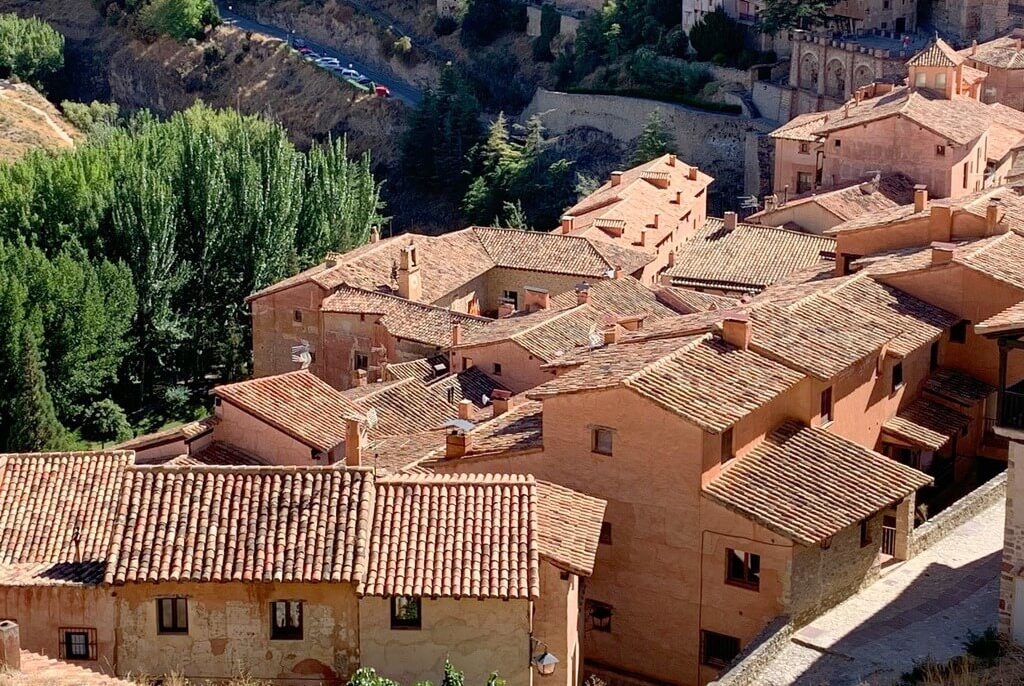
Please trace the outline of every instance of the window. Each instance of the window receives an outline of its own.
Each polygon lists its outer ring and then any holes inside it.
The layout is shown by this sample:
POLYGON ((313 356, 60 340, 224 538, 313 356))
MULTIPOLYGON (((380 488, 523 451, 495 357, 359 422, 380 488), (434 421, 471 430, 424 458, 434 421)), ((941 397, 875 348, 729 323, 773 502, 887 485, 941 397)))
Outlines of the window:
POLYGON ((368 370, 369 366, 369 358, 367 354, 359 352, 354 352, 354 359, 353 368, 356 370, 368 370))
POLYGON ((391 629, 410 629, 417 630, 421 629, 421 599, 417 597, 407 596, 391 597, 391 629))
POLYGON ((970 167, 970 161, 964 164, 963 171, 963 187, 964 189, 968 188, 969 171, 970 167))
POLYGON ((860 547, 863 548, 868 546, 872 543, 872 539, 869 519, 860 520, 860 547))
POLYGON ((600 544, 610 545, 612 542, 612 525, 608 522, 602 522, 599 539, 600 544))
POLYGON ((701 630, 701 662, 705 665, 715 667, 726 667, 740 651, 740 642, 738 638, 710 631, 701 630))
POLYGON ((838 148, 841 147, 841 140, 839 139, 835 139, 834 143, 834 147, 838 148))
POLYGON ((727 559, 727 567, 726 582, 732 585, 742 586, 754 590, 759 590, 760 555, 733 549, 727 549, 726 553, 727 559))
POLYGON ((833 421, 833 390, 831 386, 821 391, 820 400, 820 411, 821 425, 827 425, 833 421))
POLYGON ((506 301, 511 303, 516 310, 518 310, 518 292, 514 290, 504 290, 503 293, 502 299, 506 301))
POLYGON ((945 156, 945 149, 946 151, 945 145, 938 144, 940 145, 936 145, 935 154, 938 156, 945 156))
POLYGON ((92 628, 61 628, 59 631, 60 635, 59 658, 69 660, 97 660, 96 649, 97 645, 96 636, 96 630, 92 628))
POLYGON ((501 363, 494 363, 493 366, 493 374, 496 376, 501 376, 502 372, 502 367, 501 363))
POLYGON ((904 381, 903 372, 903 362, 898 362, 893 365, 892 370, 891 389, 893 393, 903 386, 904 381))
POLYGON ((303 636, 303 601, 289 600, 280 600, 271 602, 271 640, 301 640, 303 636))
POLYGON ((592 430, 592 452, 609 456, 613 454, 613 430, 601 427, 597 427, 592 430))
POLYGON ((812 174, 809 172, 797 172, 797 193, 802 193, 811 190, 813 186, 812 174))
POLYGON ((930 353, 930 358, 929 367, 933 371, 939 367, 939 358, 940 350, 939 341, 935 341, 931 344, 930 353))
POLYGON ((301 310, 297 309, 293 311, 293 320, 298 323, 301 323, 303 320, 303 315, 301 310))
POLYGON ((721 440, 721 448, 720 461, 723 464, 735 457, 735 453, 733 447, 733 428, 731 427, 722 433, 721 440))
POLYGON ((585 611, 590 627, 596 631, 611 632, 611 622, 613 614, 613 607, 608 604, 594 600, 588 599, 585 602, 585 611))
POLYGON ((952 326, 950 332, 950 341, 954 343, 962 344, 966 342, 968 321, 963 320, 952 326))
POLYGON ((801 141, 799 144, 799 153, 804 154, 810 154, 810 143, 806 141, 801 141))
POLYGON ((178 633, 183 634, 188 633, 188 623, 187 598, 176 597, 172 598, 157 598, 158 624, 158 633, 167 634, 178 633))
POLYGON ((917 72, 915 76, 915 87, 925 87, 927 84, 927 75, 923 72, 917 72))
POLYGON ((945 72, 941 72, 935 75, 935 84, 936 88, 941 89, 945 89, 947 81, 947 76, 945 72))

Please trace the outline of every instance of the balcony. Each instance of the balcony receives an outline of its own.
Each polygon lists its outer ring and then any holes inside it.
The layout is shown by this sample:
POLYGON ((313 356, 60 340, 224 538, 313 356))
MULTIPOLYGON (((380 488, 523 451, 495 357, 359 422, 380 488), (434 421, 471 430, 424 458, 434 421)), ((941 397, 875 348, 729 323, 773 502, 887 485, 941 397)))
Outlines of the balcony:
POLYGON ((1002 392, 1000 396, 999 419, 999 426, 1006 428, 1020 430, 1024 430, 1024 389, 1021 384, 1018 384, 1002 392))

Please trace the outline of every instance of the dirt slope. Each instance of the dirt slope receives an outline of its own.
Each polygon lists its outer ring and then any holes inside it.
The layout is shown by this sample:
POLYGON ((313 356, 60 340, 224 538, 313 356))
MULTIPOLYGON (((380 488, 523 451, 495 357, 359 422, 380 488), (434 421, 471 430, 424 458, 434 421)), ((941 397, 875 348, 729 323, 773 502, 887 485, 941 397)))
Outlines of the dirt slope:
POLYGON ((0 79, 0 163, 13 161, 21 157, 29 150, 36 148, 55 150, 70 148, 82 137, 81 133, 65 120, 54 106, 33 88, 25 84, 14 84, 0 79))

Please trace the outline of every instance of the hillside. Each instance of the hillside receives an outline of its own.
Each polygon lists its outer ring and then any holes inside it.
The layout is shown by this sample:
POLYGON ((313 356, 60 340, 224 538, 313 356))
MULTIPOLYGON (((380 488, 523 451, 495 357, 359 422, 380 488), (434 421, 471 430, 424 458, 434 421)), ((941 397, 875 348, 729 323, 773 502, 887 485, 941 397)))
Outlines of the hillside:
POLYGON ((25 84, 15 84, 0 79, 0 163, 14 161, 33 148, 56 150, 70 148, 81 137, 81 133, 65 120, 54 106, 33 88, 25 84))

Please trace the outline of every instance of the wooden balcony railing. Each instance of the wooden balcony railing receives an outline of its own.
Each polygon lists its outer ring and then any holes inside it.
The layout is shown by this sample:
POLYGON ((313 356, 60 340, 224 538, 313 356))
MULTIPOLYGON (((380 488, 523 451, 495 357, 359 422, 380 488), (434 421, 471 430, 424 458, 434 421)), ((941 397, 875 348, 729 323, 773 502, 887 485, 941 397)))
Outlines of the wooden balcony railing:
POLYGON ((1003 427, 1015 429, 1024 429, 1024 393, 1006 390, 1000 395, 1001 403, 999 410, 999 425, 1003 427))

